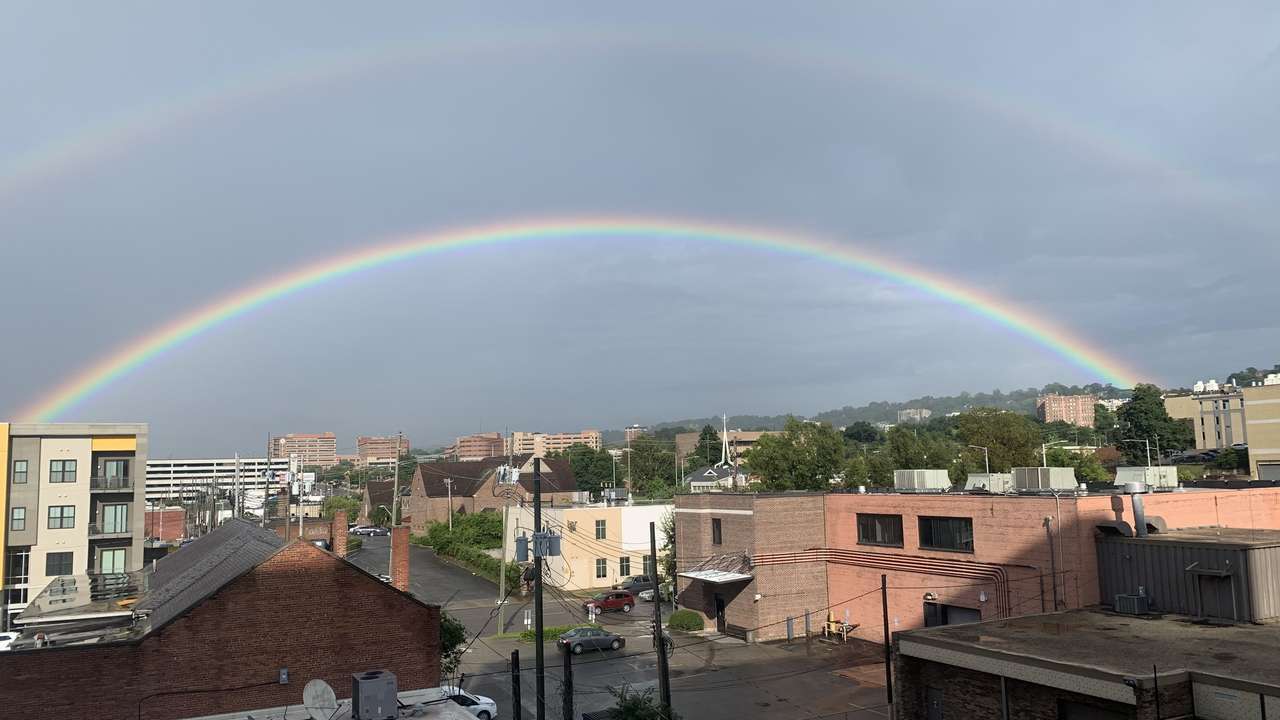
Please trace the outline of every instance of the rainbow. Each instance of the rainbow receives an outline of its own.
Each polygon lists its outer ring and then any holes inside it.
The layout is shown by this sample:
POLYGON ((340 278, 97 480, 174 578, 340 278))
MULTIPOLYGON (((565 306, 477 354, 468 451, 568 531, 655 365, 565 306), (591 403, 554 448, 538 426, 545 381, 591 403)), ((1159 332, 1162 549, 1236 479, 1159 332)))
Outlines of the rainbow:
POLYGON ((1135 385, 1140 374, 1064 329, 1014 304, 934 272, 830 240, 773 230, 668 219, 633 217, 578 217, 470 227, 397 238, 311 264, 232 293, 186 314, 116 350, 59 385, 20 413, 25 422, 51 422, 124 376, 191 339, 275 301, 337 279, 427 255, 521 242, 570 238, 610 241, 669 239, 709 242, 818 259, 903 285, 965 309, 1025 337, 1102 380, 1121 386, 1135 385))

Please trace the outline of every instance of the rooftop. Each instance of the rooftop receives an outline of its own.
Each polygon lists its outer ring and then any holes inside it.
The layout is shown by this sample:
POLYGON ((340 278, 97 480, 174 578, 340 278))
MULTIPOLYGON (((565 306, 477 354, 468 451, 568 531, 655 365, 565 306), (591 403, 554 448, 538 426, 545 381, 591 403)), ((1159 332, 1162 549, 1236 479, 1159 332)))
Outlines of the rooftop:
POLYGON ((1280 663, 1274 649, 1280 645, 1280 625, 1221 625, 1201 623, 1183 616, 1139 617, 1094 610, 1077 610, 970 624, 945 626, 901 633, 897 638, 904 654, 917 654, 902 645, 908 643, 977 654, 1000 660, 1090 676, 1110 676, 1121 681, 1127 678, 1150 678, 1154 663, 1160 674, 1190 671, 1273 687, 1280 675, 1280 663))
POLYGON ((1226 528, 1217 527, 1175 529, 1138 538, 1125 538, 1133 542, 1208 544, 1224 546, 1258 548, 1280 546, 1280 530, 1273 529, 1226 528))

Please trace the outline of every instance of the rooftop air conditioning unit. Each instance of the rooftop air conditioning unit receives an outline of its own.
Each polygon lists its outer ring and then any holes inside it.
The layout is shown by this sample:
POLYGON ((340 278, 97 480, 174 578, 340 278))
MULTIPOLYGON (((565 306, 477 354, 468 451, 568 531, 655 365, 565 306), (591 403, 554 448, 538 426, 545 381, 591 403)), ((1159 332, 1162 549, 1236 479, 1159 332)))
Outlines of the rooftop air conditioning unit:
POLYGON ((1134 615, 1143 615, 1148 613, 1150 609, 1149 603, 1149 599, 1146 595, 1142 594, 1135 595, 1131 594, 1117 594, 1114 599, 1114 610, 1118 613, 1134 615))
POLYGON ((993 493, 1005 493, 1013 491, 1012 473, 970 473, 965 486, 965 491, 982 490, 993 493))
POLYGON ((1073 468, 1049 467, 1024 467, 1012 469, 1012 479, 1013 489, 1017 491, 1029 491, 1034 492, 1055 490, 1068 491, 1078 489, 1078 482, 1073 468))
POLYGON ((1173 488, 1178 487, 1177 468, 1173 466, 1156 466, 1152 467, 1139 466, 1135 467, 1118 467, 1115 482, 1115 486, 1122 487, 1129 483, 1144 483, 1150 488, 1173 488))
POLYGON ((939 469, 907 469, 907 470, 894 470, 894 488, 899 491, 916 492, 939 492, 951 488, 951 481, 947 470, 939 469))
POLYGON ((397 684, 396 676, 391 672, 384 669, 352 674, 352 697, 351 716, 353 720, 395 720, 399 714, 397 684))

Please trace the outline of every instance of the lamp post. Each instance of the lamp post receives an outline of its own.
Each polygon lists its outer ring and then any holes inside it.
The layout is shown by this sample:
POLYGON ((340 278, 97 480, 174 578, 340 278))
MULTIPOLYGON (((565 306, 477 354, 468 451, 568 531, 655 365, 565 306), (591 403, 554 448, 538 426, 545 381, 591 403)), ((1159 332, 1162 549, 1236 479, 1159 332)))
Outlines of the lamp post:
POLYGON ((1058 440, 1047 443, 1042 443, 1042 467, 1047 467, 1047 447, 1065 443, 1067 440, 1058 440))
POLYGON ((452 532, 453 526, 452 518, 453 514, 452 498, 451 491, 453 482, 451 478, 446 478, 442 481, 446 484, 448 495, 448 520, 450 533, 452 532))
POLYGON ((982 446, 973 445, 969 445, 970 448, 979 449, 983 450, 984 454, 984 466, 986 474, 990 475, 989 458, 989 448, 982 446))
POLYGON ((1150 439, 1124 439, 1124 442, 1144 443, 1146 448, 1147 467, 1151 467, 1151 458, 1150 439))

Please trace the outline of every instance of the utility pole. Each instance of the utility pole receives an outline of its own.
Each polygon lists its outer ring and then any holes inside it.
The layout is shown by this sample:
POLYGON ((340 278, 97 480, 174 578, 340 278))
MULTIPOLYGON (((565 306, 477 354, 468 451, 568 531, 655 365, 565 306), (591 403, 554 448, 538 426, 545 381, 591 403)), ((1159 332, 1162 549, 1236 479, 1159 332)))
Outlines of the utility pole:
POLYGON ((562 679, 562 718, 572 720, 573 716, 573 684, 572 653, 566 648, 562 653, 563 658, 562 679))
POLYGON ((452 498, 451 491, 453 482, 451 478, 446 478, 442 481, 446 484, 448 496, 448 522, 450 533, 453 529, 453 523, 452 519, 453 513, 452 498))
POLYGON ((1146 448, 1146 466, 1151 467, 1150 439, 1125 439, 1124 442, 1140 443, 1144 443, 1146 448))
MULTIPOLYGON (((506 594, 506 569, 508 561, 507 550, 507 536, 509 505, 510 497, 504 491, 503 496, 502 535, 502 556, 499 575, 499 587, 497 613, 498 633, 506 632, 504 622, 506 594)), ((513 460, 514 443, 512 441, 509 453, 507 468, 508 477, 502 479, 509 482, 513 480, 512 475, 515 471, 512 466, 513 460)))
POLYGON ((513 708, 512 714, 513 720, 521 720, 522 714, 520 672, 520 661, 518 648, 511 652, 511 676, 512 686, 513 708))
MULTIPOLYGON (((536 720, 545 720, 545 674, 544 651, 543 598, 543 567, 542 548, 537 548, 534 554, 535 623, 536 701, 536 720)), ((542 533, 541 484, 541 458, 535 457, 533 461, 534 526, 535 538, 542 533)))
MULTIPOLYGON (((393 493, 392 504, 390 509, 391 513, 390 523, 393 528, 399 525, 399 463, 398 450, 402 441, 403 432, 397 432, 397 457, 393 467, 393 493)), ((394 561, 394 542, 388 542, 388 575, 392 574, 395 566, 394 561)))
POLYGON ((657 653, 659 689, 664 716, 669 719, 673 717, 672 713, 668 661, 666 653, 666 639, 662 629, 661 608, 661 588, 657 562, 656 527, 655 522, 649 522, 650 553, 653 560, 652 577, 654 584, 654 603, 653 631, 657 653))
POLYGON ((234 455, 235 461, 235 474, 233 484, 233 517, 240 518, 242 511, 240 500, 241 496, 241 464, 238 452, 234 455))
POLYGON ((887 575, 882 573, 881 578, 882 608, 883 622, 885 667, 887 700, 888 705, 893 705, 892 669, 891 644, 889 631, 887 585, 887 575))

